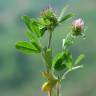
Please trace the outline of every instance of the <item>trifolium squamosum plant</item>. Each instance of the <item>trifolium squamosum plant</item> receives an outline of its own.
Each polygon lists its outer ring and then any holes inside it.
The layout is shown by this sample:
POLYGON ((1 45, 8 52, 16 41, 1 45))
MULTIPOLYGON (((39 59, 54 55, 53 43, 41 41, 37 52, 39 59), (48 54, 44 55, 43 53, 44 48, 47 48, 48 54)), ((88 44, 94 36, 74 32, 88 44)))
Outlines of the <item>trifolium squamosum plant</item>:
MULTIPOLYGON (((57 47, 61 47, 61 50, 53 56, 53 49, 54 51, 52 41, 52 37, 54 37, 53 32, 55 32, 56 27, 61 26, 61 24, 65 22, 74 16, 74 14, 70 13, 66 15, 65 16, 65 12, 67 8, 66 5, 62 10, 60 14, 61 15, 57 15, 55 11, 52 7, 49 7, 45 8, 41 13, 40 11, 40 16, 37 17, 39 18, 31 18, 27 16, 23 16, 23 20, 27 27, 27 30, 26 35, 29 40, 29 42, 27 41, 20 41, 16 43, 16 48, 22 52, 29 54, 33 54, 31 55, 37 54, 41 54, 43 59, 44 59, 45 63, 45 70, 42 70, 42 77, 44 77, 45 81, 43 85, 42 83, 41 89, 42 91, 47 93, 48 96, 61 96, 61 84, 62 80, 66 79, 67 74, 73 71, 83 67, 83 65, 80 65, 80 61, 86 56, 84 54, 80 54, 74 62, 73 61, 74 57, 72 56, 72 52, 70 52, 69 47, 74 44, 74 40, 77 42, 79 42, 74 39, 85 37, 85 26, 84 22, 82 18, 78 18, 69 24, 69 27, 71 24, 71 31, 70 29, 66 36, 63 36, 66 38, 64 38, 59 42, 62 42, 62 45, 57 47), (48 35, 48 43, 45 45, 42 44, 42 41, 41 43, 43 36, 47 33, 48 35)), ((63 30, 61 31, 65 31, 67 30, 63 30)))

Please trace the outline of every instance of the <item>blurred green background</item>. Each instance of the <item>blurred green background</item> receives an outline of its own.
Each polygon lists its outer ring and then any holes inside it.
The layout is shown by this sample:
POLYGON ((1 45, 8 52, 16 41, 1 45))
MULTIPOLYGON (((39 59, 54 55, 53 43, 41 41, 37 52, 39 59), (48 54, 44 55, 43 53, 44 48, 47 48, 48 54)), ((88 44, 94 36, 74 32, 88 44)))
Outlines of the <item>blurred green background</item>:
MULTIPOLYGON (((41 72, 43 69, 43 64, 41 57, 36 55, 32 56, 25 55, 22 53, 18 52, 15 48, 15 43, 20 40, 27 40, 24 34, 25 34, 26 28, 21 18, 23 15, 27 15, 31 17, 37 17, 40 15, 40 11, 44 8, 50 4, 56 9, 58 15, 65 4, 66 5, 70 5, 68 12, 72 12, 76 13, 76 18, 82 17, 85 21, 87 26, 88 26, 88 30, 86 32, 86 39, 80 38, 82 39, 77 39, 75 43, 71 48, 72 53, 75 58, 81 53, 85 53, 86 57, 82 62, 83 65, 84 63, 84 68, 80 70, 72 72, 72 73, 68 75, 66 80, 61 83, 63 83, 62 87, 62 91, 63 95, 61 96, 96 96, 96 45, 96 0, 0 0, 0 96, 45 96, 47 95, 42 93, 40 88, 44 81, 41 76, 41 72)), ((57 28, 57 29, 54 33, 53 42, 56 49, 54 53, 59 51, 61 46, 61 39, 65 37, 65 35, 68 31, 72 20, 67 21, 69 22, 63 24, 57 28)), ((44 40, 46 40, 47 36, 45 36, 44 40)))

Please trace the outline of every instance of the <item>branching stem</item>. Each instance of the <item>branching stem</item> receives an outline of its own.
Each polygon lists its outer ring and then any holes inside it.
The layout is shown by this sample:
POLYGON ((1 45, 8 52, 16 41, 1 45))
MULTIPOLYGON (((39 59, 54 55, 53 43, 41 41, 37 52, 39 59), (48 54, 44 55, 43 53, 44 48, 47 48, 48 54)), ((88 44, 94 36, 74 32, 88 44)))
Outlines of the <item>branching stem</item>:
POLYGON ((64 79, 67 74, 72 71, 80 68, 84 68, 83 67, 82 65, 74 67, 73 68, 68 70, 63 74, 62 79, 64 79))

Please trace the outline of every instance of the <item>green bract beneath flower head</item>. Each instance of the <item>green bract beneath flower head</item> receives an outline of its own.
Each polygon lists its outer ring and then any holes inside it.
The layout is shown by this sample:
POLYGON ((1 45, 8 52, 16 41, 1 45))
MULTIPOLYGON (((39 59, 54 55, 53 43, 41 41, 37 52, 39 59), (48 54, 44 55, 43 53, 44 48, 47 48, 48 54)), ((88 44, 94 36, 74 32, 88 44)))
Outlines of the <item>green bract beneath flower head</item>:
POLYGON ((56 26, 58 23, 57 17, 55 11, 50 7, 48 7, 44 9, 41 13, 40 19, 40 23, 44 26, 46 26, 48 30, 53 30, 56 26))
POLYGON ((73 21, 72 25, 72 29, 73 35, 77 35, 75 36, 80 35, 81 35, 81 34, 84 30, 84 21, 82 19, 78 19, 74 21, 73 21))

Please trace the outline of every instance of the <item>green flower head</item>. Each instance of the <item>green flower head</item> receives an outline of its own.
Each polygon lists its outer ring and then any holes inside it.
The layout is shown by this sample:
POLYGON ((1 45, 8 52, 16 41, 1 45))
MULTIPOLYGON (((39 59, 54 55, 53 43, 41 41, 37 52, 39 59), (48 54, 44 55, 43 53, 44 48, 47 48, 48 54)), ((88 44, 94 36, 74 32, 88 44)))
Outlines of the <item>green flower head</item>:
POLYGON ((55 28, 58 23, 57 16, 54 10, 52 9, 54 8, 48 7, 46 8, 41 12, 40 19, 41 24, 47 27, 47 29, 50 29, 51 30, 55 28))

